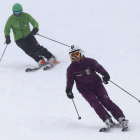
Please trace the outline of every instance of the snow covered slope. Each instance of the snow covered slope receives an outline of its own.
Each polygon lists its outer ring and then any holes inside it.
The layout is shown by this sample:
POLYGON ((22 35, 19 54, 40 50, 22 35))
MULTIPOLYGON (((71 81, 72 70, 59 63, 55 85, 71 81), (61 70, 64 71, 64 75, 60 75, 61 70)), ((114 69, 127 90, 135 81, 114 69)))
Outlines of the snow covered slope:
MULTIPOLYGON (((99 129, 105 125, 99 118, 94 111, 78 92, 74 86, 73 92, 75 96, 74 100, 78 109, 79 113, 82 118, 80 121, 78 118, 75 109, 71 100, 66 97, 65 89, 66 79, 66 70, 70 62, 68 54, 68 47, 56 43, 40 37, 36 36, 38 42, 52 52, 62 63, 51 70, 47 71, 39 70, 32 73, 26 73, 25 69, 29 67, 34 67, 38 65, 21 50, 15 44, 13 37, 13 33, 11 33, 11 37, 12 43, 8 46, 4 56, 0 64, 0 140, 106 140, 111 139, 118 140, 139 140, 140 134, 140 103, 111 83, 105 85, 110 97, 123 111, 129 121, 130 131, 128 132, 122 133, 120 128, 114 128, 110 133, 99 133, 99 129)), ((140 40, 140 1, 138 0, 68 0, 51 1, 49 0, 17 0, 6 0, 1 1, 0 12, 1 13, 0 20, 1 21, 0 28, 0 56, 1 56, 6 46, 3 44, 5 40, 3 31, 7 19, 12 13, 12 8, 13 4, 18 3, 22 4, 24 11, 30 14, 39 22, 40 28, 40 34, 69 45, 78 44, 85 52, 85 56, 94 58, 109 72, 112 81, 119 85, 139 99, 140 99, 140 83, 139 85, 140 77, 140 54, 140 40)))

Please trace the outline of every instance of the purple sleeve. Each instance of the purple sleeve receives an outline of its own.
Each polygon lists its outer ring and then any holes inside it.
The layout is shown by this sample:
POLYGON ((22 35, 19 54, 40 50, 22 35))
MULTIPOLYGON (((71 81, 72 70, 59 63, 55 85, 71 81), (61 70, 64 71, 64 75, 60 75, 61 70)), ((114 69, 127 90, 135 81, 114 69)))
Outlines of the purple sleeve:
POLYGON ((92 68, 96 70, 95 71, 101 74, 101 76, 103 72, 107 72, 96 60, 92 59, 90 59, 92 68))
POLYGON ((74 76, 72 71, 70 67, 67 69, 67 81, 66 85, 67 83, 66 88, 68 88, 72 89, 74 82, 74 76))

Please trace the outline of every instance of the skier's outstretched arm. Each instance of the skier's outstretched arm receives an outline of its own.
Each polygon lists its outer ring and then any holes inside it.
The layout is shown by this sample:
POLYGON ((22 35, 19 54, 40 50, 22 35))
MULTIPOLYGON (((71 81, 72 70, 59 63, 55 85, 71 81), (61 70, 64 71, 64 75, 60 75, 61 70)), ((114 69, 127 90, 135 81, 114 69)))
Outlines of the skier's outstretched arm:
POLYGON ((92 67, 94 70, 102 75, 103 82, 106 84, 108 84, 109 79, 110 81, 110 76, 107 71, 103 68, 104 67, 100 65, 96 60, 92 59, 91 58, 91 63, 92 67))
POLYGON ((31 30, 31 35, 36 35, 39 30, 39 25, 37 21, 30 15, 28 13, 28 19, 31 24, 32 24, 33 28, 32 32, 31 30))
POLYGON ((92 59, 91 60, 91 65, 94 70, 102 75, 103 72, 108 72, 103 68, 104 67, 100 65, 96 60, 92 59))
POLYGON ((72 91, 73 86, 74 82, 74 79, 72 71, 68 68, 67 71, 67 79, 66 92, 67 96, 69 99, 73 99, 74 97, 72 91))
POLYGON ((28 14, 28 19, 31 24, 32 24, 33 28, 35 28, 39 29, 39 24, 38 23, 32 16, 28 14))
POLYGON ((11 43, 10 36, 11 25, 10 18, 9 18, 6 23, 4 31, 5 36, 6 40, 5 42, 6 44, 10 44, 11 43))

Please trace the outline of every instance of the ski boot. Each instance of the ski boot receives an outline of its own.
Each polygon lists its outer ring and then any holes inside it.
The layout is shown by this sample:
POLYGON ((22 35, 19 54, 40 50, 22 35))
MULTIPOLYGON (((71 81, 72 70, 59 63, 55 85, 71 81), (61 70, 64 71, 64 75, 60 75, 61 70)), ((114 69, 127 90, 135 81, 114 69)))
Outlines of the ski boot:
POLYGON ((46 61, 43 59, 38 62, 39 67, 41 67, 45 65, 46 65, 46 61))
POLYGON ((108 129, 115 125, 115 124, 111 118, 107 118, 109 119, 106 119, 105 124, 106 124, 108 129))
POLYGON ((113 122, 111 118, 109 118, 105 120, 105 124, 108 126, 104 128, 102 128, 98 131, 100 132, 104 132, 108 131, 116 125, 115 122, 113 122))
POLYGON ((121 124, 123 128, 122 127, 122 131, 124 131, 128 130, 128 119, 127 121, 124 117, 120 117, 118 120, 120 124, 121 124))
POLYGON ((52 56, 48 61, 48 65, 47 63, 46 67, 52 67, 54 66, 59 62, 57 61, 55 56, 52 56))

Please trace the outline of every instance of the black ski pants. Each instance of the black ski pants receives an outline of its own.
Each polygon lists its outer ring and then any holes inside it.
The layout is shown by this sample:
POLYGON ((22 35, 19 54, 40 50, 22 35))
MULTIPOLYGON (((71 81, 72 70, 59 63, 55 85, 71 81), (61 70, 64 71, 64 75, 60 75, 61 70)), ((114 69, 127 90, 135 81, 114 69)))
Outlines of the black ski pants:
POLYGON ((44 57, 48 59, 50 59, 52 56, 52 54, 45 48, 39 44, 34 36, 29 34, 26 38, 17 40, 16 43, 23 51, 31 57, 37 62, 39 62, 44 57))

